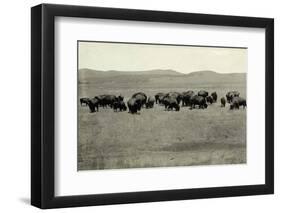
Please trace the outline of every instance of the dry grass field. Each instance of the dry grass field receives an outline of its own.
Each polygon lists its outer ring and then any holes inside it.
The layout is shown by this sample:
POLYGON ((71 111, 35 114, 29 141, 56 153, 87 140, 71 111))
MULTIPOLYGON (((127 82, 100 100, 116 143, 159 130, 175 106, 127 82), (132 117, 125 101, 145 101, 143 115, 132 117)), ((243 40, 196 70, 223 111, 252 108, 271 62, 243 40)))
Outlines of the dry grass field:
MULTIPOLYGON (((229 104, 224 108, 220 107, 220 101, 211 105, 205 110, 199 109, 190 110, 189 107, 181 107, 180 111, 165 111, 163 106, 157 105, 152 109, 142 109, 139 114, 133 115, 127 112, 113 112, 111 108, 101 109, 96 113, 89 113, 88 107, 78 105, 78 170, 110 169, 156 167, 204 165, 225 164, 235 164, 246 163, 246 116, 247 110, 229 110, 229 104)), ((126 101, 135 92, 144 92, 149 96, 161 92, 177 91, 182 92, 190 89, 196 91, 203 89, 210 92, 217 91, 219 100, 228 91, 234 89, 240 91, 242 97, 246 97, 246 74, 219 74, 209 71, 194 73, 187 75, 180 74, 172 71, 144 72, 133 75, 120 72, 105 73, 88 70, 79 70, 79 97, 93 97, 100 94, 124 95, 126 101)))

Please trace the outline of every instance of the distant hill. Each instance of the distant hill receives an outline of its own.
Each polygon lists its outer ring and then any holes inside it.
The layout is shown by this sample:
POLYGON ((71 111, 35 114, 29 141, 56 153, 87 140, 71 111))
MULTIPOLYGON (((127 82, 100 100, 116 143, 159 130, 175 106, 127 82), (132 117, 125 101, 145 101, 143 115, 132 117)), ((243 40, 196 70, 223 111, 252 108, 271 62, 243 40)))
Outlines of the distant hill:
POLYGON ((208 70, 198 71, 187 74, 184 74, 171 69, 156 69, 145 71, 117 71, 113 70, 107 71, 102 71, 87 69, 79 69, 79 84, 95 84, 95 86, 104 87, 110 86, 111 87, 139 87, 169 87, 173 88, 180 87, 186 87, 186 85, 198 85, 227 84, 246 83, 246 73, 236 73, 224 74, 218 73, 214 71, 208 70))

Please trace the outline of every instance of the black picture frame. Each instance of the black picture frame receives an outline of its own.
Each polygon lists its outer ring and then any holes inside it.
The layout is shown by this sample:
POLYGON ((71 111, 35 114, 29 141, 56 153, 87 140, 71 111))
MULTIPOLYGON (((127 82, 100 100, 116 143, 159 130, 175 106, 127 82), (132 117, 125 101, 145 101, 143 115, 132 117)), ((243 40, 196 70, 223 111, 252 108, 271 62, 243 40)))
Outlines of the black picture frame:
POLYGON ((97 7, 74 6, 46 4, 42 4, 31 8, 31 204, 42 209, 53 208, 99 205, 131 203, 163 201, 206 198, 268 194, 274 193, 274 19, 264 18, 200 14, 172 12, 107 8, 97 7), (54 160, 55 140, 55 110, 54 59, 54 21, 57 16, 69 17, 92 18, 154 22, 209 25, 228 26, 259 28, 264 28, 266 33, 265 64, 265 92, 266 96, 265 125, 265 184, 259 185, 231 186, 207 188, 136 192, 122 193, 62 196, 58 197, 54 196, 55 182, 54 160))

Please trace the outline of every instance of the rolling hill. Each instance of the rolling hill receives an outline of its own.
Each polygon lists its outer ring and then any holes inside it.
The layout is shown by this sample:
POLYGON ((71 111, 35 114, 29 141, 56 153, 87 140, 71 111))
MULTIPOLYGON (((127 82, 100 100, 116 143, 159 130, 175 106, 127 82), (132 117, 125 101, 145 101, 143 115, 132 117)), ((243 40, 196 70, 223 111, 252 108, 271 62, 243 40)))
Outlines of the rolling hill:
POLYGON ((87 69, 79 69, 79 84, 94 84, 94 87, 104 88, 106 87, 117 88, 119 87, 124 88, 128 87, 129 88, 135 87, 136 88, 182 88, 189 86, 196 85, 200 85, 204 87, 215 85, 225 85, 246 84, 246 73, 236 73, 224 74, 218 73, 214 71, 208 70, 198 71, 187 74, 185 74, 169 69, 157 69, 145 71, 117 71, 113 70, 107 71, 102 71, 87 69))

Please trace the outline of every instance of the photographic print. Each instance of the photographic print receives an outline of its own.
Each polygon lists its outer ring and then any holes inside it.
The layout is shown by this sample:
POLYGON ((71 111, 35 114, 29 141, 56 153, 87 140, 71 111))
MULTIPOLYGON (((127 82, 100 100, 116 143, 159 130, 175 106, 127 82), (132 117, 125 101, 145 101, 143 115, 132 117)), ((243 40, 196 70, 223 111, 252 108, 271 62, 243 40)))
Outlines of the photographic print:
POLYGON ((78 101, 77 105, 78 115, 78 154, 77 158, 78 170, 94 170, 140 168, 209 165, 246 164, 247 139, 247 115, 247 47, 231 47, 184 45, 82 41, 77 41, 78 59, 78 101))

